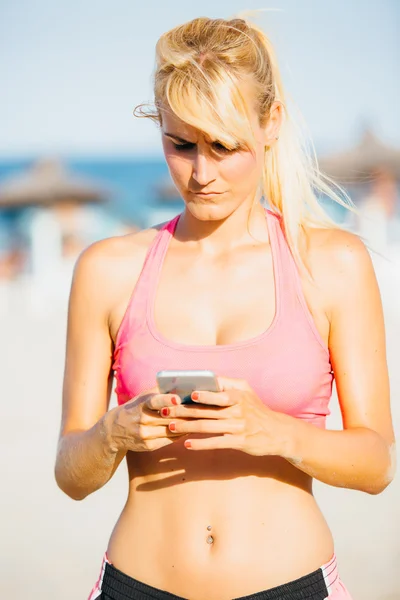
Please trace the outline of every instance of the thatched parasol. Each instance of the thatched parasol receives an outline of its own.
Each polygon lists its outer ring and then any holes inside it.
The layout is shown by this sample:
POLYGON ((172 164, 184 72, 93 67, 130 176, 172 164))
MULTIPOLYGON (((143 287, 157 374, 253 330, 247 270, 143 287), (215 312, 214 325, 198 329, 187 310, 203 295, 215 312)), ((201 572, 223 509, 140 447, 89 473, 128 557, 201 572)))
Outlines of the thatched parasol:
POLYGON ((400 149, 388 146, 382 143, 368 127, 364 132, 359 142, 355 147, 343 152, 319 158, 319 165, 322 171, 336 180, 347 183, 360 183, 370 181, 375 172, 383 170, 391 173, 396 179, 400 179, 400 149))
POLYGON ((82 203, 103 202, 108 194, 90 181, 72 174, 57 160, 41 160, 34 164, 27 172, 11 177, 0 185, 0 208, 6 208, 27 206, 52 205, 65 200, 82 203))

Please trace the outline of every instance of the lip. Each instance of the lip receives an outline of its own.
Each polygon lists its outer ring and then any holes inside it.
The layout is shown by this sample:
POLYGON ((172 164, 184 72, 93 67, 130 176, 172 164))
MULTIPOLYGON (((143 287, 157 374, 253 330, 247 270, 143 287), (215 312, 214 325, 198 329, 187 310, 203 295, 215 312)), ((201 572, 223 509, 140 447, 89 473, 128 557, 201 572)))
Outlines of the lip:
POLYGON ((191 192, 192 194, 200 196, 213 196, 220 195, 225 192, 210 192, 206 193, 202 192, 191 192))

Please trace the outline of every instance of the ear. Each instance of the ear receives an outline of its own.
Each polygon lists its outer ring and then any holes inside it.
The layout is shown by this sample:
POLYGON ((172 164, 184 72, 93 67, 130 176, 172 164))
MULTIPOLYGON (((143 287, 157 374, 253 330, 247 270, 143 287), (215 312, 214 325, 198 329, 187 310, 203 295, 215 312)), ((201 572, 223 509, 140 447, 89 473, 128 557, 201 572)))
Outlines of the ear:
POLYGON ((275 101, 272 105, 270 111, 267 123, 264 128, 264 138, 265 146, 271 147, 276 141, 276 138, 278 138, 283 119, 283 104, 279 101, 275 101))

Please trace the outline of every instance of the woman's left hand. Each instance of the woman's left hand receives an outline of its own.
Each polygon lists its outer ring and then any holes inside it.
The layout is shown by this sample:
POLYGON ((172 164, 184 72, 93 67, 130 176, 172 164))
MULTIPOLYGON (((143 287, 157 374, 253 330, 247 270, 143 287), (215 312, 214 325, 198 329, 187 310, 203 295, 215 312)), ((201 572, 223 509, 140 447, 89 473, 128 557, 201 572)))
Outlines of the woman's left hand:
POLYGON ((196 405, 186 404, 168 407, 168 414, 161 412, 162 417, 168 417, 170 430, 179 433, 194 433, 217 434, 217 437, 186 439, 184 443, 185 447, 194 450, 227 449, 236 449, 255 456, 270 455, 289 456, 288 449, 290 438, 290 417, 272 410, 265 406, 246 380, 221 377, 217 377, 221 392, 194 391, 191 396, 196 405))

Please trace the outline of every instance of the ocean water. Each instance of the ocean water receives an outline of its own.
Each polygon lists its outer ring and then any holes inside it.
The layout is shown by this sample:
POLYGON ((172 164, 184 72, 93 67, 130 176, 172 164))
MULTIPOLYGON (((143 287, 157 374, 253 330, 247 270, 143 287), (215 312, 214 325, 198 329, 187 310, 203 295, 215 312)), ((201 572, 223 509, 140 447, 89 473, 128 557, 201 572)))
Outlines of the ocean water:
MULTIPOLYGON (((107 190, 108 198, 104 207, 114 215, 118 216, 129 222, 141 225, 148 219, 151 212, 168 204, 168 210, 178 212, 183 208, 183 201, 178 198, 177 201, 159 202, 156 187, 165 179, 169 180, 169 174, 166 162, 162 159, 145 159, 130 158, 123 159, 90 158, 86 159, 68 159, 63 161, 64 165, 72 175, 85 178, 96 186, 107 190)), ((9 177, 21 174, 31 167, 34 161, 26 159, 20 160, 0 161, 0 187, 9 177)))
MULTIPOLYGON (((178 196, 176 200, 160 201, 157 191, 157 185, 170 178, 166 163, 163 158, 126 158, 120 159, 104 158, 64 159, 64 165, 72 174, 87 179, 97 186, 104 187, 109 193, 105 207, 112 215, 142 227, 162 221, 180 212, 184 206, 183 202, 178 196)), ((18 160, 0 161, 0 189, 3 182, 10 177, 21 174, 31 167, 34 161, 28 159, 18 160)), ((322 202, 332 216, 338 221, 342 221, 345 215, 345 209, 323 198, 322 202)))

